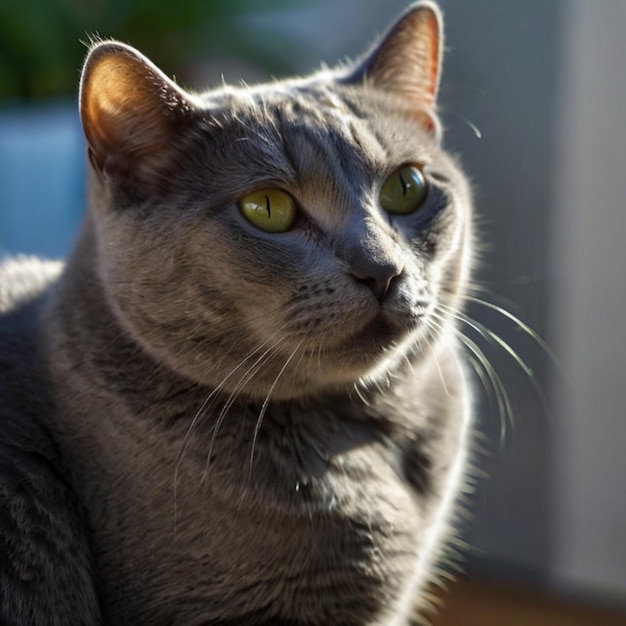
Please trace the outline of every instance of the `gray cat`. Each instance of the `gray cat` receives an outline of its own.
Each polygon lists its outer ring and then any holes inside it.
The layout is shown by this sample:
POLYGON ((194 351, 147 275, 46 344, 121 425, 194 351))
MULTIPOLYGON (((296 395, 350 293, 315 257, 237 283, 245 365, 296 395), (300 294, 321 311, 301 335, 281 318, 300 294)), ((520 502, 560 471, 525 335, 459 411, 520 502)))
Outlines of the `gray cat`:
POLYGON ((67 265, 25 259, 9 261, 0 271, 0 623, 15 625, 405 625, 419 620, 451 529, 450 518, 463 483, 470 418, 468 392, 454 326, 471 267, 471 200, 465 176, 441 146, 436 101, 443 44, 439 9, 429 2, 412 6, 359 62, 302 78, 253 87, 227 87, 199 95, 185 92, 132 47, 107 41, 92 47, 81 78, 80 109, 89 157, 88 214, 67 265))

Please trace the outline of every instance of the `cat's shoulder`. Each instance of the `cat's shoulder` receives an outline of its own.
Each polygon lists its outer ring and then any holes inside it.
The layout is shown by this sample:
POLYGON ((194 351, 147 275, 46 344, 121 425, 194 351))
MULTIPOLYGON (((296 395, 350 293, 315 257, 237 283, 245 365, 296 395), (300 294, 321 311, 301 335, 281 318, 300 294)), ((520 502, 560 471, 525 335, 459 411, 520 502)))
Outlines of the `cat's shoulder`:
POLYGON ((5 442, 14 442, 17 449, 24 438, 44 441, 46 437, 41 435, 39 421, 51 412, 50 403, 47 398, 49 389, 45 367, 45 350, 42 345, 41 313, 47 287, 60 275, 62 262, 44 261, 34 257, 16 257, 0 263, 0 372, 0 450, 5 442))
POLYGON ((32 256, 17 256, 0 262, 0 313, 6 312, 21 304, 36 298, 45 288, 57 279, 63 269, 64 263, 60 261, 45 260, 32 256))
POLYGON ((86 529, 77 497, 66 478, 57 446, 48 429, 56 410, 43 364, 45 360, 40 341, 39 314, 46 290, 60 275, 64 264, 31 257, 18 257, 0 263, 0 555, 0 624, 48 624, 57 626, 70 623, 92 625, 101 624, 86 529))

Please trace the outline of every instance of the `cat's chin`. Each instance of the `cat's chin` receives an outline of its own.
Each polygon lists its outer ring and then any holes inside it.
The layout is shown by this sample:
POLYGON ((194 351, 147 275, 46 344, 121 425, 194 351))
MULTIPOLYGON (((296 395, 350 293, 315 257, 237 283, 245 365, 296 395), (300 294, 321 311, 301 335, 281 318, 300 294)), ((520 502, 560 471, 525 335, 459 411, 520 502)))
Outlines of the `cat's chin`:
MULTIPOLYGON (((378 312, 361 325, 347 329, 344 333, 320 339, 312 346, 286 354, 276 361, 275 367, 265 368, 250 379, 244 392, 257 400, 264 401, 269 397, 275 400, 289 400, 306 398, 321 393, 352 389, 355 384, 364 379, 373 380, 385 377, 407 354, 425 333, 425 325, 420 318, 406 313, 402 314, 380 308, 378 312)), ((223 390, 229 391, 227 384, 223 390)))
POLYGON ((352 349, 360 353, 365 352, 365 355, 371 353, 375 355, 382 351, 386 351, 398 343, 404 340, 410 331, 405 319, 381 309, 381 312, 362 328, 354 333, 349 337, 345 343, 352 349))
POLYGON ((382 309, 375 317, 359 328, 354 329, 338 342, 336 338, 330 345, 315 348, 307 351, 306 355, 311 361, 309 384, 320 387, 331 387, 350 386, 364 378, 377 378, 386 374, 425 333, 425 326, 420 319, 405 315, 401 316, 382 309))

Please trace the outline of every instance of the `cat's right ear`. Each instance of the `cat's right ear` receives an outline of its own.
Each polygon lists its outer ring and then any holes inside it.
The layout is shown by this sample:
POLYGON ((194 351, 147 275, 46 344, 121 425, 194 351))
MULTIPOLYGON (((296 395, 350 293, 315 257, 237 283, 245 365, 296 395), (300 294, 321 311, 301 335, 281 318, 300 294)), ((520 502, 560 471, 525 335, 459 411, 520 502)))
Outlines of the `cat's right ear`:
POLYGON ((342 78, 342 82, 354 84, 366 84, 385 93, 398 97, 422 124, 435 135, 439 135, 439 124, 436 112, 436 104, 442 64, 443 35, 441 11, 435 3, 428 0, 422 0, 409 7, 388 31, 342 78))
POLYGON ((166 171, 172 160, 171 148, 173 140, 187 122, 194 107, 191 96, 182 90, 150 61, 134 48, 118 42, 102 42, 91 49, 84 66, 80 86, 80 114, 92 164, 99 171, 107 175, 119 175, 133 178, 136 183, 149 183, 166 171))

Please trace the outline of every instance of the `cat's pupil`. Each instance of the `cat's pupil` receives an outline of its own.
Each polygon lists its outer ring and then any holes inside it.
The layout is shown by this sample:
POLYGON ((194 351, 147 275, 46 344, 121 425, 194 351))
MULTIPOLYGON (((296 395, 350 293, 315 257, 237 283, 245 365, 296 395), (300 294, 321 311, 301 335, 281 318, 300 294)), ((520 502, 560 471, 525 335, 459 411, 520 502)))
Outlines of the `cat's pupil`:
POLYGON ((403 187, 403 196, 406 196, 408 185, 404 180, 402 176, 402 173, 399 173, 399 177, 403 187))

